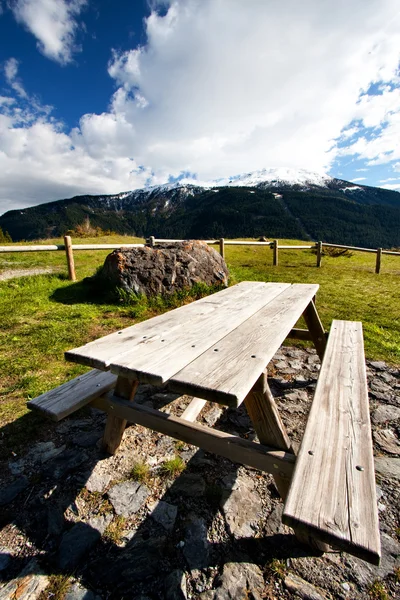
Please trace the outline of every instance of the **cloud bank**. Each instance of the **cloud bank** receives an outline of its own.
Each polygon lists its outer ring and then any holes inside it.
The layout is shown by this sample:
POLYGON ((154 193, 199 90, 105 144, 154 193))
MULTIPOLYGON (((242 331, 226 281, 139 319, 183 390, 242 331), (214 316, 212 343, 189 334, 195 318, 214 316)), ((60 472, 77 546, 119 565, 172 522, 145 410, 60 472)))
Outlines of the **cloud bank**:
MULTIPOLYGON (((0 122, 0 169, 7 174, 0 185, 0 197, 21 206, 81 193, 111 193, 142 186, 146 183, 161 183, 184 172, 196 173, 199 179, 211 179, 263 168, 281 166, 321 171, 328 170, 335 159, 347 156, 361 158, 371 164, 400 162, 400 95, 399 66, 400 28, 398 0, 339 0, 335 3, 316 0, 268 0, 255 0, 245 3, 240 0, 177 0, 169 3, 161 15, 154 9, 146 21, 147 44, 123 53, 113 51, 108 68, 116 87, 107 113, 83 115, 78 128, 67 132, 48 115, 26 114, 26 125, 18 125, 21 109, 14 97, 3 105, 3 116, 0 122)), ((48 46, 56 57, 58 45, 49 41, 48 46)))

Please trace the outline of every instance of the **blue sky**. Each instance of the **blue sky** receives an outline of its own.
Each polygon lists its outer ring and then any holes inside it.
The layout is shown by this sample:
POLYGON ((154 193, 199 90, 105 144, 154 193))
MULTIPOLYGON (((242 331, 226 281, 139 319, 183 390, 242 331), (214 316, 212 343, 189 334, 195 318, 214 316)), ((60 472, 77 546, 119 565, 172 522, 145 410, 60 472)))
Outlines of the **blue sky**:
POLYGON ((0 0, 0 212, 84 193, 113 193, 177 179, 187 172, 202 182, 269 167, 305 168, 357 182, 400 190, 400 8, 397 0, 355 0, 351 1, 288 0, 284 3, 273 0, 166 0, 162 2, 107 0, 0 0))

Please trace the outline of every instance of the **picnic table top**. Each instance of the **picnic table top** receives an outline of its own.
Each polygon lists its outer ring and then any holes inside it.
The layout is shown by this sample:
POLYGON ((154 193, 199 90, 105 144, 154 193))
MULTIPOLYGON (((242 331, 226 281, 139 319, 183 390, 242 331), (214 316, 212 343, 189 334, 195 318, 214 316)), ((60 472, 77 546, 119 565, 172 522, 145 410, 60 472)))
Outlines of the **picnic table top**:
POLYGON ((109 335, 67 352, 65 356, 68 360, 111 372, 128 379, 136 379, 141 382, 159 385, 169 382, 173 390, 231 406, 238 406, 245 398, 272 358, 312 300, 319 288, 318 284, 299 284, 252 282, 246 281, 194 302, 109 335))

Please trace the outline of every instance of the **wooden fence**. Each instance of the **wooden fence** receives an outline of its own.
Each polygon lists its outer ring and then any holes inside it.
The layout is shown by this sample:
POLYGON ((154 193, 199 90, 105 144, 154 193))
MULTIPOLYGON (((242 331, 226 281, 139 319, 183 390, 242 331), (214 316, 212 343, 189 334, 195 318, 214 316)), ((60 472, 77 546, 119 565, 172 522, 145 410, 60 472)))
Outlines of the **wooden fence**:
MULTIPOLYGON (((233 245, 248 246, 267 246, 271 248, 273 252, 272 265, 276 267, 279 263, 279 250, 303 250, 307 249, 316 250, 316 266, 321 268, 322 262, 323 248, 326 247, 371 253, 376 254, 375 273, 379 275, 381 268, 382 254, 400 256, 400 252, 385 250, 381 248, 373 249, 326 243, 321 241, 305 245, 279 245, 279 240, 267 241, 247 241, 227 240, 221 238, 217 240, 203 240, 210 245, 218 245, 221 256, 225 258, 225 246, 233 245)), ((121 248, 135 248, 144 247, 145 244, 72 244, 71 236, 64 236, 64 244, 56 245, 8 246, 0 246, 0 253, 19 252, 60 251, 65 251, 66 255, 69 279, 75 281, 76 277, 73 252, 83 250, 109 250, 121 248)), ((146 241, 152 248, 158 243, 179 243, 186 240, 166 239, 156 238, 152 236, 146 241)))

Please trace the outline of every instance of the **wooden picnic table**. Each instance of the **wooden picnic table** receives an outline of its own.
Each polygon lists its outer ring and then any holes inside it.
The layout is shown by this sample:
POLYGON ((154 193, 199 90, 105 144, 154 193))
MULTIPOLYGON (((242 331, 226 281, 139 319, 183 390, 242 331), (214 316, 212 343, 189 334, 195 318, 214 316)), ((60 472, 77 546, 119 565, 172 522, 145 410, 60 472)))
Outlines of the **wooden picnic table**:
MULTIPOLYGON (((120 444, 127 421, 136 423, 247 465, 272 473, 279 492, 286 502, 283 520, 292 526, 301 539, 311 540, 323 550, 328 542, 371 562, 378 563, 380 551, 371 438, 361 323, 334 321, 328 341, 314 302, 319 285, 254 282, 242 282, 217 293, 66 352, 65 359, 95 368, 75 384, 75 402, 73 410, 90 401, 108 413, 103 443, 106 450, 113 454, 120 444), (296 458, 267 381, 266 367, 285 340, 289 337, 312 341, 323 363, 300 454, 296 458), (253 442, 195 423, 196 419, 207 400, 236 408, 244 401, 260 443, 253 442), (137 404, 134 399, 139 383, 162 385, 167 383, 172 391, 193 396, 193 400, 180 417, 137 404), (299 329, 294 326, 302 316, 308 329, 299 329)), ((72 412, 71 396, 66 386, 62 392, 54 390, 33 401, 33 406, 59 418, 72 412)))

